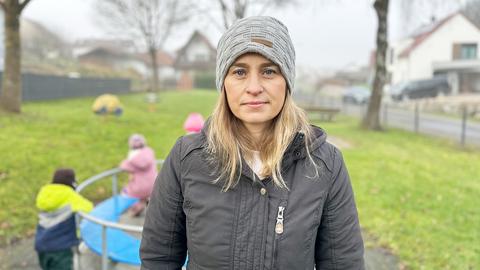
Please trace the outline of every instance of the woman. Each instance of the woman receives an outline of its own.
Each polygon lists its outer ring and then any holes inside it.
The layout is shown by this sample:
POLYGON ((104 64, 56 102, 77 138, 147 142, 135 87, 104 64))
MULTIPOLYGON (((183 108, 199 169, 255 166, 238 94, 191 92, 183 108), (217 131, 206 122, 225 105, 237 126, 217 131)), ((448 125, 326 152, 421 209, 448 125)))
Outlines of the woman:
POLYGON ((310 126, 303 112, 292 100, 295 72, 295 52, 286 27, 276 19, 269 17, 250 17, 236 22, 220 39, 217 51, 217 85, 220 95, 216 108, 201 133, 184 136, 178 140, 167 158, 156 183, 146 215, 141 246, 142 269, 180 269, 188 250, 188 269, 314 269, 363 269, 363 248, 356 208, 348 174, 339 151, 325 141, 326 135, 320 128, 310 126))
POLYGON ((127 158, 121 162, 120 167, 121 169, 130 173, 129 181, 122 192, 125 195, 140 199, 140 201, 132 206, 129 210, 132 216, 137 216, 142 212, 145 207, 147 199, 150 197, 157 173, 156 161, 154 151, 146 145, 146 141, 143 135, 138 134, 134 134, 130 136, 128 143, 130 150, 127 158))

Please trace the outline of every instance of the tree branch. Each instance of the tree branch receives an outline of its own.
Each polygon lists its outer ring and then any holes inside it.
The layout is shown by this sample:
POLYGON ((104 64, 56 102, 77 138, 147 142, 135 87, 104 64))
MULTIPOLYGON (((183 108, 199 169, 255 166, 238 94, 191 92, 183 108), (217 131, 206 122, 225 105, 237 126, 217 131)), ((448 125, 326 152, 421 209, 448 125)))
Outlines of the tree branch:
POLYGON ((222 0, 218 0, 218 2, 220 5, 224 22, 224 26, 226 30, 227 29, 229 28, 228 15, 229 11, 227 6, 225 2, 222 0))
POLYGON ((26 6, 32 1, 30 0, 25 0, 21 3, 20 4, 20 14, 26 6))
POLYGON ((260 11, 258 14, 261 15, 263 15, 266 11, 270 5, 275 0, 269 0, 265 2, 260 11))
POLYGON ((192 9, 195 10, 196 13, 201 14, 201 16, 205 16, 208 18, 209 22, 213 24, 220 32, 223 32, 225 30, 224 26, 223 26, 217 21, 220 21, 211 14, 212 8, 207 6, 208 7, 200 8, 198 4, 194 2, 192 2, 191 5, 192 9))
POLYGON ((234 5, 233 10, 234 18, 232 22, 232 23, 237 20, 245 17, 246 15, 246 11, 249 5, 249 1, 245 0, 234 0, 234 5))
MULTIPOLYGON (((263 1, 265 2, 258 13, 258 15, 262 15, 267 11, 269 7, 276 7, 278 8, 287 5, 294 5, 299 3, 295 0, 289 0, 291 1, 285 0, 269 0, 267 1, 263 1)), ((260 4, 261 4, 260 1, 255 1, 255 3, 260 4)))

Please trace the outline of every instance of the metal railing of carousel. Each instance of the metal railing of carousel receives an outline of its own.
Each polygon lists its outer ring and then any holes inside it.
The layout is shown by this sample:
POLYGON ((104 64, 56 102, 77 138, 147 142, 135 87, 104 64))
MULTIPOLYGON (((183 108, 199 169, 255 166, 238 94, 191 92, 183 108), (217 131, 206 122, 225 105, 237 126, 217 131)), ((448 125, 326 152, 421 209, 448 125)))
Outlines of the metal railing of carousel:
MULTIPOLYGON (((77 229, 81 221, 81 219, 85 219, 102 226, 102 270, 108 270, 108 265, 109 261, 107 251, 107 228, 119 229, 126 232, 137 233, 141 233, 144 227, 138 226, 126 224, 120 224, 120 223, 103 220, 97 217, 95 217, 87 213, 78 211, 77 214, 77 229)), ((112 197, 118 195, 118 174, 125 172, 119 168, 114 168, 93 176, 87 179, 80 184, 79 184, 75 191, 79 193, 83 190, 90 185, 111 176, 112 186, 112 197)), ((157 160, 156 163, 158 165, 162 165, 165 160, 157 160)))

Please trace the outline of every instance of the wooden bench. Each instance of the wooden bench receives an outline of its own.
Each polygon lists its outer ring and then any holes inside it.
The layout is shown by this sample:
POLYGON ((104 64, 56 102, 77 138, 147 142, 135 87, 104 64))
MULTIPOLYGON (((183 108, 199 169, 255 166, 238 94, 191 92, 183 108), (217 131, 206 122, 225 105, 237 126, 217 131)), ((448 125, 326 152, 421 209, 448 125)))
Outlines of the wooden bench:
POLYGON ((340 113, 340 109, 339 108, 329 107, 322 107, 306 106, 301 107, 306 111, 308 115, 310 120, 331 121, 333 121, 335 116, 339 113, 340 113))

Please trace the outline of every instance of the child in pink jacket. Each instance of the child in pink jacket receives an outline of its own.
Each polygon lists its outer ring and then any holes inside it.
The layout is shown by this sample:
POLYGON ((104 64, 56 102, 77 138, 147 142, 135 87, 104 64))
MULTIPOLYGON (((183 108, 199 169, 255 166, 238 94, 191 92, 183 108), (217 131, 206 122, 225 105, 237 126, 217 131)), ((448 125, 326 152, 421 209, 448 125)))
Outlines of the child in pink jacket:
POLYGON ((138 134, 134 134, 130 136, 128 143, 129 145, 129 153, 127 159, 123 160, 120 165, 121 169, 130 173, 129 182, 124 188, 122 192, 124 194, 131 197, 139 198, 141 200, 129 209, 132 215, 136 216, 140 214, 145 207, 147 199, 150 197, 157 174, 156 160, 154 151, 146 145, 146 141, 143 135, 138 134))

